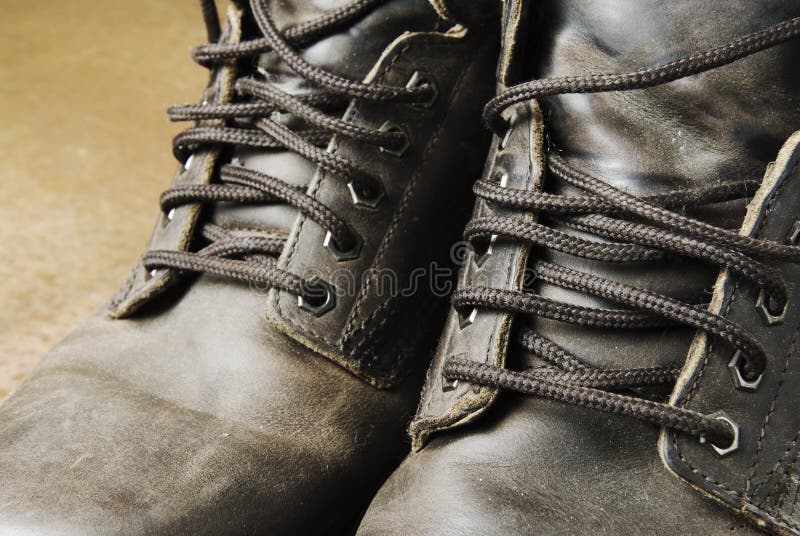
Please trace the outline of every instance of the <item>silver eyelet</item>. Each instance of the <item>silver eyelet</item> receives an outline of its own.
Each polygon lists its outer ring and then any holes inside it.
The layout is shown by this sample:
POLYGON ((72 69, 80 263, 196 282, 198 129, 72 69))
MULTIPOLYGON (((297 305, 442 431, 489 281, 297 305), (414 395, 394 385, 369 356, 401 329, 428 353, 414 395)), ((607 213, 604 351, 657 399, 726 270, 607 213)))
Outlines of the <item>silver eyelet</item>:
POLYGON ((183 167, 184 167, 184 171, 189 171, 194 159, 194 154, 191 154, 187 159, 183 167))
POLYGON ((402 134, 403 138, 403 145, 397 149, 391 149, 383 147, 380 147, 380 151, 387 154, 398 157, 402 157, 411 145, 409 135, 407 130, 401 126, 391 121, 387 121, 380 127, 379 132, 396 132, 402 134))
POLYGON ((309 287, 315 287, 315 294, 319 291, 320 296, 313 296, 313 300, 306 299, 301 295, 297 295, 297 301, 298 307, 308 312, 317 317, 321 316, 331 310, 335 307, 335 294, 333 289, 328 283, 315 276, 308 280, 309 287))
POLYGON ((331 232, 328 231, 323 240, 323 247, 329 250, 337 261, 341 262, 356 259, 360 254, 363 243, 362 239, 358 235, 353 234, 354 245, 349 250, 340 250, 336 244, 331 232))
POLYGON ((167 227, 174 217, 176 209, 173 206, 168 212, 163 214, 162 221, 162 228, 163 228, 167 227))
POLYGON ((451 379, 446 377, 442 374, 442 392, 449 392, 454 390, 458 387, 459 383, 459 379, 451 379))
POLYGON ((706 440, 704 436, 700 436, 700 443, 703 444, 708 443, 717 454, 721 457, 727 456, 738 450, 739 446, 739 425, 729 417, 722 411, 718 411, 708 416, 710 417, 724 422, 730 426, 733 432, 733 438, 730 445, 726 447, 720 447, 706 440))
POLYGON ((144 281, 148 281, 155 278, 159 275, 159 269, 153 269, 149 270, 145 269, 144 272, 144 281))
POLYGON ((459 320, 459 325, 460 329, 463 329, 470 325, 472 325, 477 317, 478 312, 477 308, 473 308, 467 315, 462 314, 459 310, 457 313, 459 320))
POLYGON ((347 186, 354 204, 358 206, 363 206, 369 208, 376 208, 385 197, 385 191, 382 183, 379 179, 374 178, 373 192, 366 192, 361 185, 352 180, 347 183, 347 186))
POLYGON ((500 140, 498 144, 498 150, 502 151, 506 148, 511 137, 513 130, 514 126, 513 125, 516 120, 516 112, 512 112, 512 114, 509 118, 506 124, 507 126, 505 132, 500 140))
POLYGON ((499 186, 504 188, 507 187, 509 177, 506 171, 500 168, 494 175, 495 180, 499 185, 499 186))
POLYGON ((494 234, 490 236, 490 238, 485 250, 481 253, 478 253, 476 249, 473 257, 473 261, 478 268, 482 267, 491 256, 493 253, 493 249, 498 238, 498 235, 494 234))
POLYGON ((769 300, 763 288, 758 295, 755 306, 758 309, 767 325, 777 325, 783 322, 788 308, 788 301, 783 307, 781 311, 777 313, 771 310, 769 304, 769 300))
MULTIPOLYGON (((480 268, 489 258, 492 255, 494 246, 498 238, 498 235, 494 234, 490 236, 488 245, 482 254, 478 254, 476 250, 473 259, 477 267, 480 268)), ((492 176, 494 181, 498 183, 500 187, 507 187, 509 177, 507 172, 501 168, 496 170, 492 176)))
POLYGON ((433 89, 431 98, 423 102, 417 103, 413 103, 411 106, 423 108, 431 108, 439 97, 439 90, 433 78, 427 73, 420 71, 415 71, 409 80, 406 85, 406 89, 412 89, 427 85, 433 89))
POLYGON ((749 381, 743 377, 740 367, 740 363, 742 356, 742 352, 737 349, 727 366, 731 374, 735 388, 744 391, 753 392, 757 390, 763 378, 763 373, 759 375, 756 379, 749 381))

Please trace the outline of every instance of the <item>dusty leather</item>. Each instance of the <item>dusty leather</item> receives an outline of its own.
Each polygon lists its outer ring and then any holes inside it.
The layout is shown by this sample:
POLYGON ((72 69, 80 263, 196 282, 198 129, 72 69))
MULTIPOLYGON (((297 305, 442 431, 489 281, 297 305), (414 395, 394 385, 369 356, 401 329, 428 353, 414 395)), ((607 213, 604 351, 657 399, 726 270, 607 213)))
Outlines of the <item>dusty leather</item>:
MULTIPOLYGON (((373 384, 398 383, 393 389, 381 390, 313 350, 297 332, 275 327, 281 322, 269 317, 266 291, 209 276, 189 277, 165 273, 145 274, 140 271, 108 308, 100 311, 52 351, 0 409, 0 534, 236 534, 343 533, 353 529, 373 493, 408 449, 404 430, 417 404, 421 376, 441 326, 430 296, 421 296, 418 316, 391 320, 398 332, 413 323, 415 336, 394 340, 391 352, 383 347, 371 354, 396 374, 369 377, 373 384), (389 360, 414 355, 399 366, 389 360)), ((390 83, 405 81, 413 69, 429 70, 440 78, 440 98, 427 110, 365 110, 353 121, 381 122, 391 117, 405 119, 417 145, 402 166, 389 155, 350 153, 370 164, 387 166, 383 178, 388 194, 380 215, 360 213, 352 205, 330 200, 332 208, 366 235, 365 245, 385 244, 383 258, 365 246, 362 265, 350 268, 358 278, 369 265, 392 268, 399 250, 409 254, 401 270, 448 257, 448 248, 464 222, 471 179, 480 173, 486 136, 477 120, 480 107, 493 91, 498 39, 492 17, 495 0, 482 2, 486 28, 443 18, 426 0, 392 0, 353 26, 304 51, 310 61, 357 78, 381 64, 390 83), (425 32, 425 37, 392 54, 383 54, 405 32, 425 32), (420 187, 407 194, 412 175, 420 187)), ((295 213, 250 209, 217 212, 211 216, 220 224, 287 226, 311 262, 336 264, 314 235, 306 241, 295 213)), ((193 225, 189 207, 178 210, 171 222, 158 221, 150 248, 185 247, 193 225)), ((343 2, 318 0, 314 2, 274 2, 279 25, 302 21, 343 2)), ((250 158, 266 168, 284 178, 306 174, 304 184, 312 184, 314 169, 284 154, 250 158)), ((179 170, 175 181, 207 181, 213 153, 195 156, 188 170, 179 170)), ((224 100, 228 87, 224 67, 214 78, 205 98, 224 100)), ((236 12, 225 38, 237 39, 236 12)), ((345 321, 351 311, 345 307, 330 313, 345 321)))
MULTIPOLYGON (((534 363, 532 356, 506 353, 512 326, 496 313, 481 310, 468 326, 452 312, 411 429, 416 448, 377 494, 360 527, 359 534, 719 534, 757 533, 760 527, 738 511, 709 498, 715 491, 695 475, 687 476, 700 490, 675 477, 659 455, 659 428, 635 420, 553 402, 524 397, 442 378, 441 366, 451 356, 521 369, 534 363)), ((795 41, 705 74, 649 90, 547 98, 541 102, 543 122, 534 103, 516 106, 517 123, 504 150, 495 143, 486 175, 508 166, 509 186, 519 188, 525 178, 535 186, 541 173, 542 146, 536 135, 544 122, 546 138, 570 164, 638 195, 710 181, 760 179, 787 139, 800 125, 800 108, 795 97, 800 76, 791 64, 800 47, 795 41)), ((721 3, 686 1, 663 3, 545 1, 541 13, 527 13, 517 1, 506 4, 505 70, 506 83, 539 77, 631 71, 711 47, 800 14, 800 8, 791 2, 721 3), (526 33, 524 22, 537 23, 526 33)), ((715 358, 712 378, 706 376, 690 407, 701 410, 724 409, 740 415, 750 437, 743 458, 715 459, 709 446, 681 436, 697 465, 682 468, 685 475, 700 467, 743 493, 759 428, 769 414, 769 401, 779 392, 770 424, 776 432, 764 438, 762 452, 770 461, 755 467, 763 482, 759 506, 787 518, 797 503, 796 442, 797 384, 791 368, 781 377, 783 366, 798 357, 794 349, 787 360, 794 323, 767 338, 771 347, 783 346, 768 368, 765 390, 751 395, 734 390, 726 365, 730 357, 715 358)), ((694 334, 690 329, 622 331, 593 329, 528 318, 520 319, 581 358, 601 367, 643 367, 684 363, 694 334)), ((620 268, 549 252, 547 259, 622 282, 642 286, 681 299, 707 298, 718 275, 717 268, 690 261, 620 268)), ((464 271, 468 283, 513 287, 519 256, 542 254, 498 241, 491 272, 471 266, 464 271)), ((797 218, 796 195, 777 205, 766 219, 770 238, 780 240, 797 218)), ((717 225, 740 227, 745 212, 741 203, 729 203, 695 215, 717 225)), ((539 284, 537 293, 576 304, 610 306, 582 295, 539 284)), ((750 295, 736 321, 766 335, 750 295)), ((796 298, 796 265, 784 271, 796 298)), ((480 201, 475 211, 488 209, 480 201)))

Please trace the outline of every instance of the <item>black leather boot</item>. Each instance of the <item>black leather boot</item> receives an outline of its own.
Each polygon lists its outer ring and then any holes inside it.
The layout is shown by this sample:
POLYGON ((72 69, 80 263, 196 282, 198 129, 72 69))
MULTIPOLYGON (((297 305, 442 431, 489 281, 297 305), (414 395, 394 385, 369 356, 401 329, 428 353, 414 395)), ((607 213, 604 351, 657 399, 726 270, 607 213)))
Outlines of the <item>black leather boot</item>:
POLYGON ((451 266, 448 251, 469 216, 469 177, 480 175, 489 136, 478 120, 483 103, 492 96, 499 43, 499 7, 494 0, 315 0, 256 1, 233 5, 222 29, 212 1, 202 3, 211 43, 196 49, 193 56, 213 73, 202 104, 173 107, 171 118, 197 122, 176 137, 174 151, 182 162, 172 185, 161 198, 162 214, 139 266, 113 301, 53 350, 0 409, 0 534, 327 534, 353 530, 372 496, 407 450, 405 428, 417 403, 420 384, 447 311, 445 288, 435 288, 427 276, 451 266))
POLYGON ((454 306, 411 429, 415 450, 382 488, 361 523, 360 534, 703 534, 800 533, 800 439, 800 340, 800 202, 800 74, 795 63, 800 51, 800 4, 787 1, 741 2, 511 1, 506 6, 500 94, 486 107, 485 118, 497 134, 485 176, 474 187, 479 201, 464 235, 476 245, 453 298, 454 306))

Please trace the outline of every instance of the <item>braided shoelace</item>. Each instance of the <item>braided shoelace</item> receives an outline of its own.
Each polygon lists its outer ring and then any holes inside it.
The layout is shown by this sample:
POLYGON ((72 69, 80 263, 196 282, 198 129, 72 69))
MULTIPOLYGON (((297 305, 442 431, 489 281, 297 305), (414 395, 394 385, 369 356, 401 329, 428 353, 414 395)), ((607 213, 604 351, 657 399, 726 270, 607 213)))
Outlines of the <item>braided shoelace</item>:
MULTIPOLYGON (((193 60, 211 69, 224 62, 254 58, 270 50, 295 73, 321 90, 310 95, 294 96, 252 76, 243 76, 235 81, 236 96, 230 104, 173 105, 167 113, 172 121, 196 121, 196 125, 181 132, 173 139, 173 153, 184 163, 197 148, 229 148, 234 146, 292 151, 348 183, 348 187, 365 199, 374 198, 382 189, 380 182, 353 162, 324 150, 332 134, 377 146, 385 150, 398 150, 405 142, 405 134, 394 130, 383 131, 357 126, 339 118, 351 99, 380 102, 423 103, 430 100, 435 90, 424 82, 412 87, 401 87, 355 82, 332 74, 305 61, 295 50, 327 36, 365 16, 387 0, 356 0, 309 21, 279 31, 263 0, 251 0, 250 8, 262 37, 234 44, 218 43, 221 31, 214 0, 201 0, 209 43, 193 49, 193 60), (275 113, 290 114, 302 124, 298 127, 290 127, 274 118, 275 113)), ((272 234, 255 237, 236 236, 216 225, 206 223, 199 232, 208 245, 196 252, 156 250, 144 254, 143 263, 148 270, 165 268, 206 273, 281 289, 312 301, 322 299, 319 286, 277 266, 276 259, 286 243, 286 235, 272 234)), ((160 204, 165 214, 183 204, 230 202, 245 204, 285 203, 305 214, 329 232, 336 249, 347 252, 358 243, 359 238, 343 219, 303 190, 267 174, 232 164, 222 165, 212 184, 175 185, 162 194, 160 204)))
MULTIPOLYGON (((677 213, 670 209, 700 207, 707 204, 748 198, 760 183, 754 180, 677 190, 651 196, 635 197, 569 165, 553 152, 547 156, 547 172, 579 191, 580 195, 559 195, 503 187, 493 180, 479 180, 473 192, 486 202, 523 211, 539 211, 553 223, 607 240, 602 242, 583 239, 540 223, 513 217, 486 216, 474 218, 466 227, 465 238, 479 246, 491 237, 521 241, 587 259, 618 263, 654 260, 670 254, 698 259, 721 266, 764 291, 770 310, 783 311, 789 296, 783 277, 764 261, 800 262, 800 248, 744 236, 677 213)), ((640 388, 674 384, 682 367, 623 369, 597 369, 530 328, 520 328, 516 342, 520 348, 540 358, 546 364, 523 372, 452 357, 445 363, 444 376, 631 417, 701 437, 715 445, 730 445, 736 432, 728 422, 707 415, 613 390, 630 392, 640 388)), ((747 330, 707 309, 707 304, 686 303, 657 293, 545 261, 537 261, 531 267, 534 277, 544 282, 620 304, 626 308, 608 309, 571 305, 527 291, 477 287, 462 288, 453 293, 452 304, 460 313, 476 308, 532 315, 583 326, 617 329, 683 325, 701 329, 732 344, 741 352, 740 373, 748 381, 758 378, 766 368, 766 351, 747 330)), ((484 120, 499 136, 509 126, 501 114, 513 104, 553 95, 630 90, 651 87, 716 68, 800 36, 800 18, 795 18, 713 49, 663 65, 630 73, 575 76, 536 80, 510 88, 491 100, 484 109, 484 120)))

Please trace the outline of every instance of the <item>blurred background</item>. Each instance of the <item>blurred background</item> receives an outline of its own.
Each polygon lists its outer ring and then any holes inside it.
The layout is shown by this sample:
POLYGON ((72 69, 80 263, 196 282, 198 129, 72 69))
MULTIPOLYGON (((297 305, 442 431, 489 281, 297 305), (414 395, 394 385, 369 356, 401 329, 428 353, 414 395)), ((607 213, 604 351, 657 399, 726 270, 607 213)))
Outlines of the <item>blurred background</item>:
POLYGON ((182 126, 168 122, 164 111, 169 104, 199 101, 208 73, 189 58, 189 48, 203 42, 205 33, 197 0, 117 0, 113 2, 46 0, 2 0, 4 14, 0 19, 0 303, 0 400, 8 394, 48 349, 109 298, 124 281, 148 237, 158 214, 158 194, 169 185, 176 164, 171 155, 170 139, 182 126))

